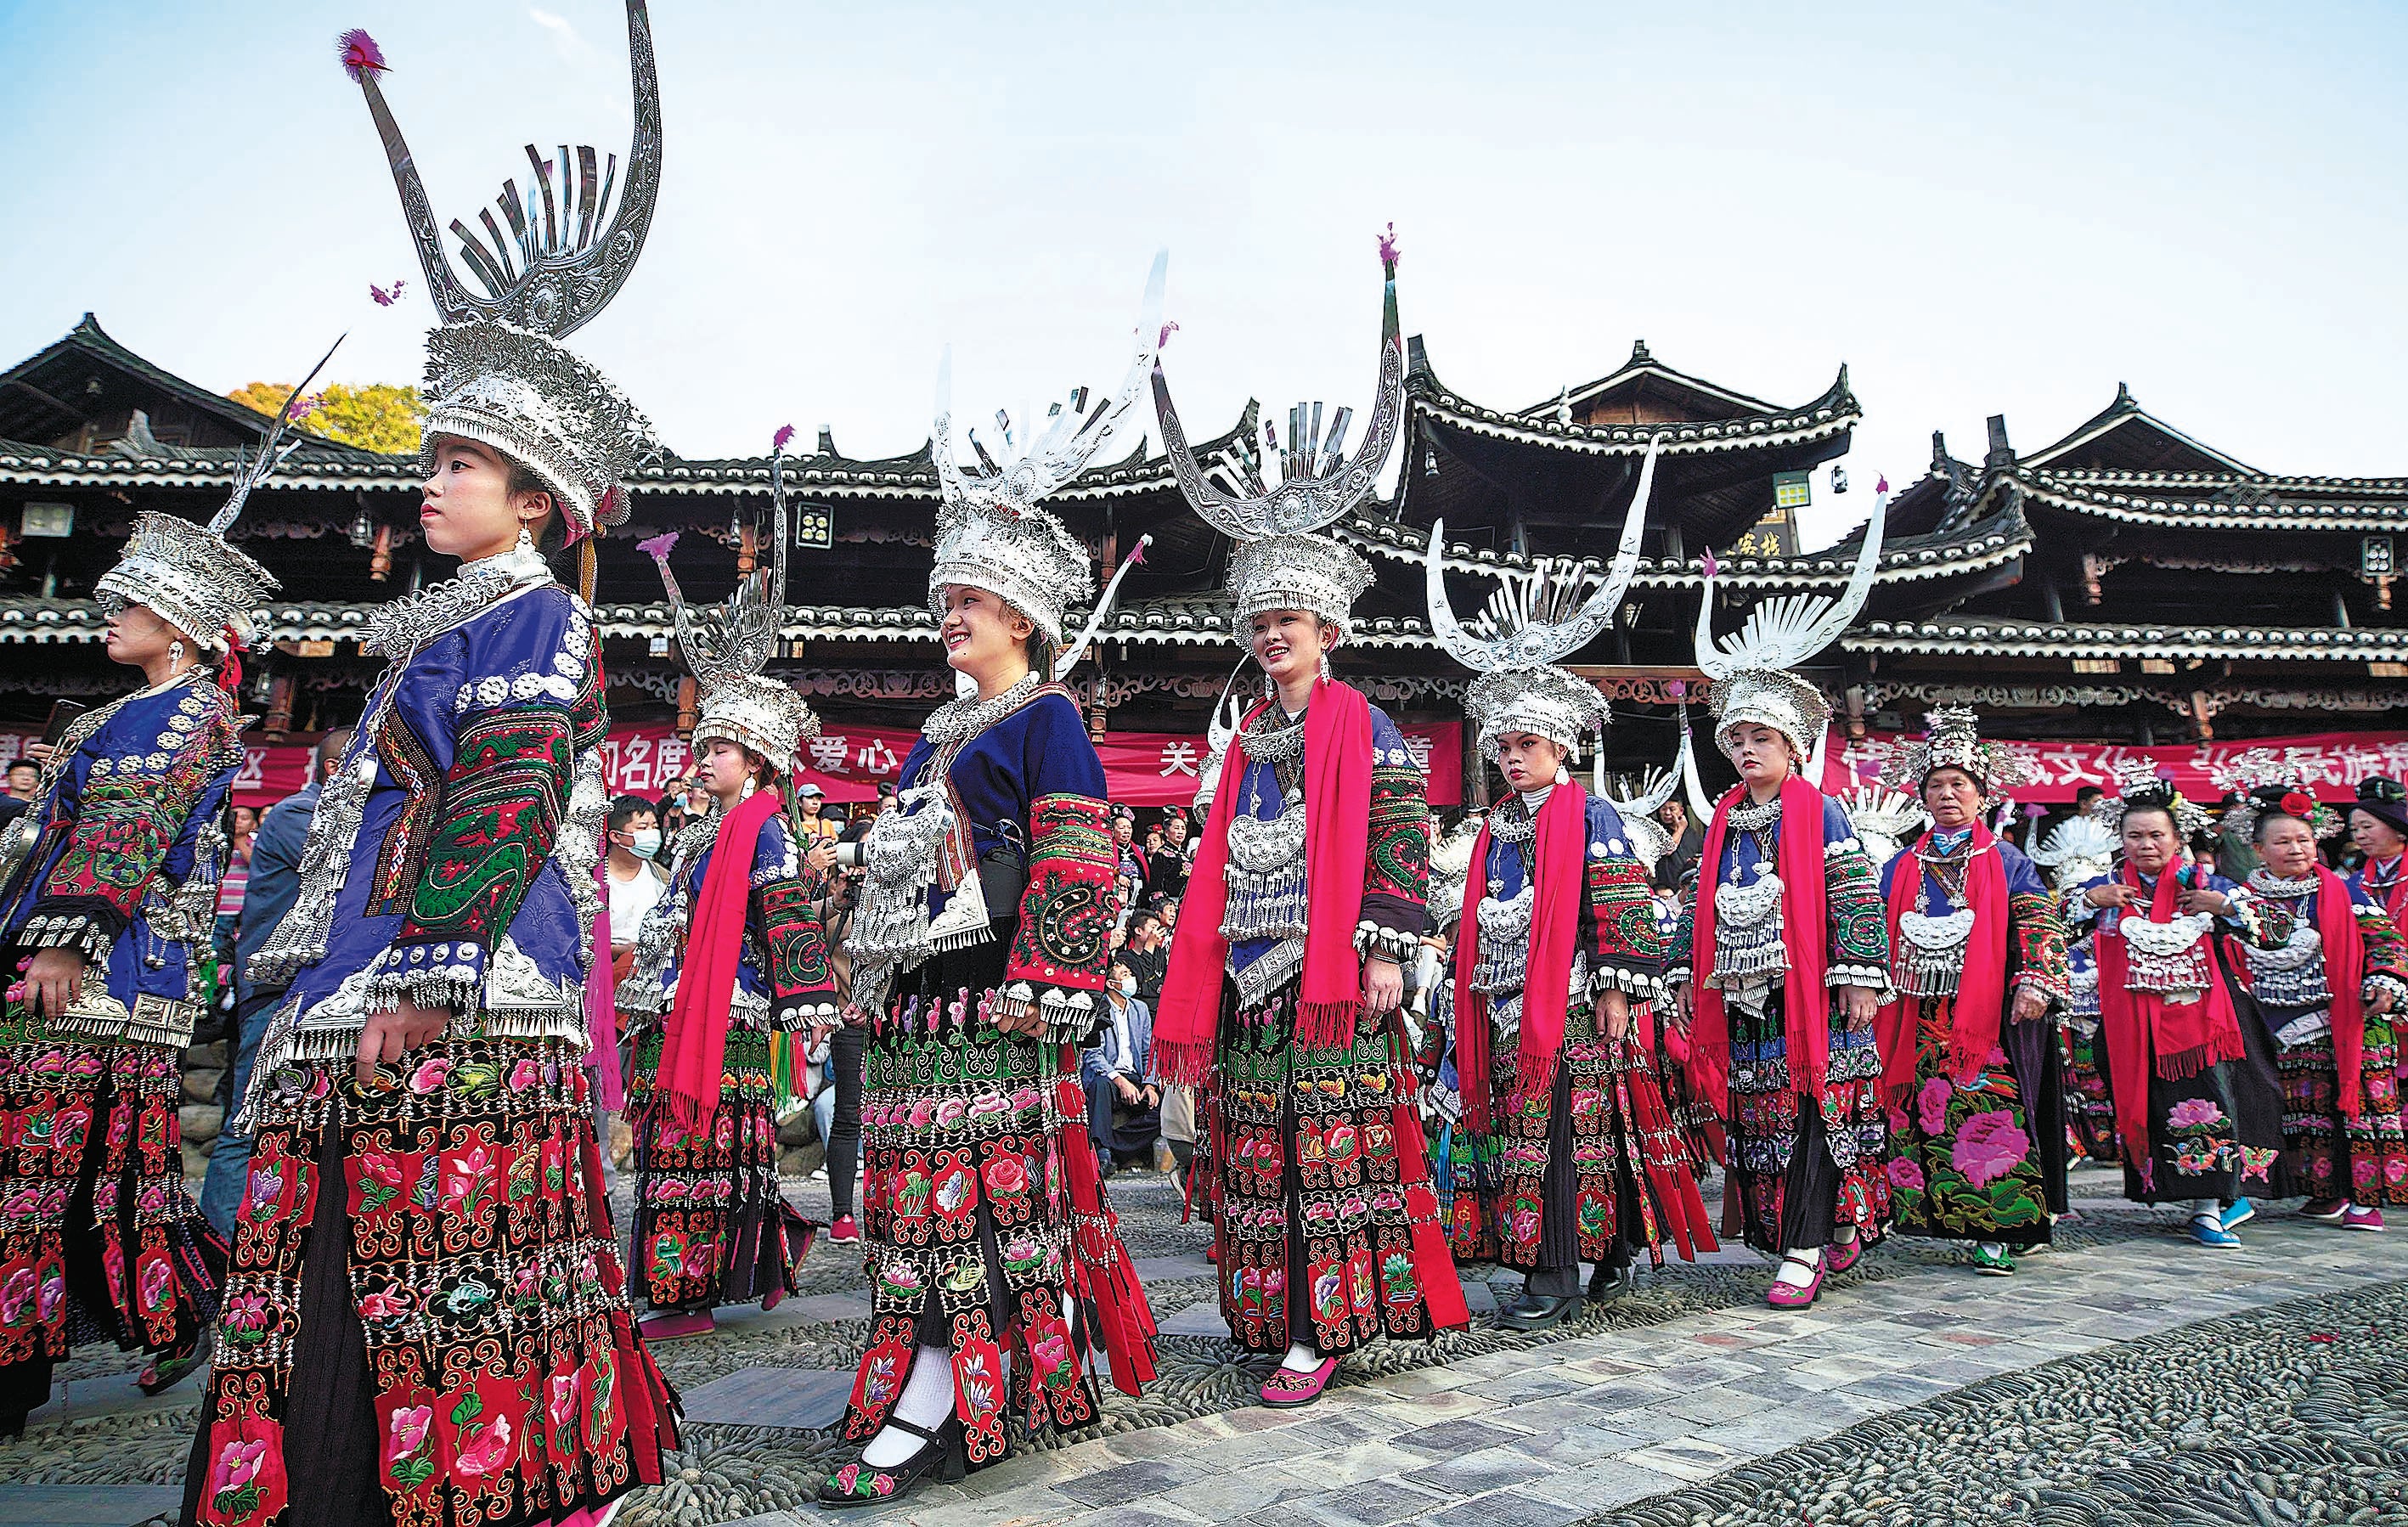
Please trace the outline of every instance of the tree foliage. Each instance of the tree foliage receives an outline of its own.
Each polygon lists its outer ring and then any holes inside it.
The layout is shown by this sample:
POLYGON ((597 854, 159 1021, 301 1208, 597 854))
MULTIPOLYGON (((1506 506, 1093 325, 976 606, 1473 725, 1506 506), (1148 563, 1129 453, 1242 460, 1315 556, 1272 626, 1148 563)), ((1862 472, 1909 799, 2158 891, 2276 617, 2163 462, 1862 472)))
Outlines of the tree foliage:
MULTIPOLYGON (((298 422, 305 432, 345 444, 389 454, 412 454, 419 450, 424 407, 416 387, 389 384, 352 385, 334 382, 318 392, 319 405, 298 422)), ((227 394, 233 401, 267 415, 276 415, 293 391, 291 384, 252 382, 227 394)))

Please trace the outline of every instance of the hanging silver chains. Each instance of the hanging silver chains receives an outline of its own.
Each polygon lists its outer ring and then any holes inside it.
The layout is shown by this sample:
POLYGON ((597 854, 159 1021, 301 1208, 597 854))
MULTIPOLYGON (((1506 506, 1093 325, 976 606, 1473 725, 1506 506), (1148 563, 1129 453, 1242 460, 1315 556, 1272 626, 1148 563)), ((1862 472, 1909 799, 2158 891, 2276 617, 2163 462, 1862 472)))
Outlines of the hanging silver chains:
POLYGON ((1240 733, 1239 742, 1249 760, 1277 765, 1294 763, 1302 757, 1305 740, 1305 717, 1300 713, 1292 720, 1286 719, 1281 708, 1275 704, 1267 708, 1254 727, 1240 733), (1282 718, 1279 721, 1271 721, 1274 716, 1282 718))
POLYGON ((999 694, 985 700, 955 699, 941 706, 929 715, 922 733, 933 746, 942 747, 966 741, 980 734, 1026 701, 1043 683, 1039 674, 1032 671, 999 694))

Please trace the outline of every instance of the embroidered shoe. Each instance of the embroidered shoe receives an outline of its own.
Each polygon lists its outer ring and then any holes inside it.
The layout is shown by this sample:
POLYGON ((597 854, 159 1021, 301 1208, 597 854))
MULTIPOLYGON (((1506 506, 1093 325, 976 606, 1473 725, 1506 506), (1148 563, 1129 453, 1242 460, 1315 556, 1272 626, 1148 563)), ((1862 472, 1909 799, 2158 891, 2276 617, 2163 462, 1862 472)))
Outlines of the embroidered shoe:
POLYGON ((2346 1199, 2318 1201, 2311 1200, 2299 1210, 2302 1217, 2322 1223, 2335 1225, 2342 1224, 2351 1206, 2346 1199))
POLYGON ((1338 1362, 1337 1357, 1326 1357, 1315 1368, 1304 1371, 1294 1370, 1283 1364, 1261 1388, 1260 1402, 1269 1408, 1293 1408, 1310 1405, 1322 1395, 1334 1374, 1338 1362))
POLYGON ((2193 1218, 2189 1225, 2189 1234, 2196 1243, 2203 1247, 2216 1249, 2238 1249, 2243 1243, 2213 1215, 2201 1214, 2193 1218))
POLYGON ((715 1318, 710 1309, 691 1312, 657 1314, 639 1321, 639 1333, 645 1341, 661 1342, 708 1334, 715 1330, 715 1318))
POLYGON ((2222 1211, 2220 1218, 2221 1227, 2228 1231, 2232 1230, 2255 1217, 2257 1212, 2254 1204, 2246 1197, 2242 1197, 2222 1211))
POLYGON ((933 1476, 944 1483, 958 1483, 967 1474, 962 1424, 957 1416, 950 1416, 934 1432, 892 1415, 886 1424, 926 1440, 920 1449, 902 1462, 883 1469, 873 1469, 861 1463, 850 1463, 835 1471, 819 1485, 815 1500, 823 1509, 845 1509, 886 1505, 902 1499, 933 1476))
POLYGON ((1805 1258, 1787 1254, 1783 1260, 1784 1265, 1794 1263, 1802 1267, 1811 1267, 1813 1274, 1811 1280, 1803 1286, 1784 1281, 1776 1276, 1767 1292, 1768 1305, 1778 1309, 1799 1309, 1811 1306, 1817 1298, 1827 1272, 1824 1259, 1817 1259, 1811 1264, 1805 1258))
POLYGON ((861 1239, 861 1233, 854 1216, 846 1214, 837 1217, 828 1231, 828 1240, 834 1244, 844 1244, 858 1243, 861 1239))
POLYGON ((2002 1244, 1978 1243, 1973 1251, 1971 1261, 1976 1271, 1985 1276, 2003 1277, 2012 1276, 2014 1271, 2014 1259, 2002 1244))
POLYGON ((1862 1257, 1865 1243, 1861 1234, 1845 1241, 1834 1241, 1825 1249, 1824 1265, 1828 1271, 1834 1274, 1844 1273, 1856 1265, 1862 1257))
POLYGON ((2340 1223, 2344 1229, 2358 1231, 2382 1232, 2386 1227, 2379 1208, 2350 1205, 2340 1223))

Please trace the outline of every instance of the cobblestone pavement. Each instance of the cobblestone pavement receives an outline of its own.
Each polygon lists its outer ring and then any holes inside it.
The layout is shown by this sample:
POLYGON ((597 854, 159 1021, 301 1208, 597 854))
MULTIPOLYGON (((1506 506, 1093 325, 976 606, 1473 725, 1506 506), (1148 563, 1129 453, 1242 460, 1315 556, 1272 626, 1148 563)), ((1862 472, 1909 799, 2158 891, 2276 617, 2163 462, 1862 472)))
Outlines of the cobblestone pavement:
MULTIPOLYGON (((1633 1295, 1548 1338, 1515 1337, 1476 1325, 1430 1346, 1383 1346, 1349 1361, 1325 1401, 1303 1411, 1268 1412, 1252 1402, 1268 1362, 1240 1362, 1218 1330, 1200 1229, 1179 1224, 1168 1183, 1143 1176, 1113 1183, 1127 1235, 1164 1324, 1163 1377, 1140 1402, 1111 1396, 1102 1434, 1024 1454, 870 1519, 951 1527, 1245 1521, 1253 1527, 1376 1527, 1403 1520, 1525 1527, 1625 1520, 1653 1527, 2024 1519, 2119 1527, 2127 1521, 2401 1520, 2401 1478, 2341 1446, 2353 1424, 2385 1439, 2394 1471, 2408 1442, 2408 1258, 2396 1235, 2354 1234, 2306 1223, 2270 1205, 2233 1252, 2199 1249, 2180 1235, 2179 1218, 2122 1205, 2110 1173, 2082 1172, 2057 1252, 2026 1260, 2013 1279, 1977 1277, 1956 1247, 1895 1239, 1871 1252, 1809 1313, 1780 1315, 1761 1304, 1766 1267, 1744 1249, 1641 1278, 1633 1295), (2296 1515, 2151 1515, 2160 1490, 2205 1509, 2257 1497, 2293 1504, 2296 1515), (1780 1485, 1806 1475, 1832 1477, 1839 1492, 1793 1500, 1780 1485), (2234 1433, 2288 1439, 2253 1451, 2234 1433), (2125 1479, 2125 1495, 2096 1495, 2105 1476, 2125 1479)), ((772 1314, 725 1312, 718 1334, 660 1349, 695 1417, 665 1490, 630 1498, 625 1527, 787 1526, 819 1517, 804 1501, 838 1449, 824 1427, 867 1329, 862 1280, 851 1249, 819 1248, 806 1268, 805 1292, 772 1314), (729 1424, 710 1415, 759 1416, 762 1394, 811 1395, 782 1426, 729 1424)), ((64 1370, 67 1394, 0 1451, 0 1524, 149 1522, 180 1475, 194 1420, 194 1389, 143 1401, 117 1354, 91 1351, 64 1370)), ((824 1218, 824 1188, 796 1184, 805 1211, 824 1218)))

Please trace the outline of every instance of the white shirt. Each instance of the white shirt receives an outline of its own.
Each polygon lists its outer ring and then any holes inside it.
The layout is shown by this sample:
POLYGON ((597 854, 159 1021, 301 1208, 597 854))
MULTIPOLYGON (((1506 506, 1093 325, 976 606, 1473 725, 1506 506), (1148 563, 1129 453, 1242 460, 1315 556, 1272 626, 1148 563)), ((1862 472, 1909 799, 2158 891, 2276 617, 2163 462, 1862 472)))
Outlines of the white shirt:
POLYGON ((634 876, 623 880, 613 869, 606 874, 609 886, 609 916, 611 942, 620 945, 633 943, 643 919, 666 892, 666 882, 648 865, 641 865, 634 876))

